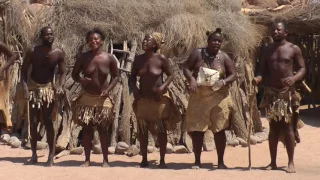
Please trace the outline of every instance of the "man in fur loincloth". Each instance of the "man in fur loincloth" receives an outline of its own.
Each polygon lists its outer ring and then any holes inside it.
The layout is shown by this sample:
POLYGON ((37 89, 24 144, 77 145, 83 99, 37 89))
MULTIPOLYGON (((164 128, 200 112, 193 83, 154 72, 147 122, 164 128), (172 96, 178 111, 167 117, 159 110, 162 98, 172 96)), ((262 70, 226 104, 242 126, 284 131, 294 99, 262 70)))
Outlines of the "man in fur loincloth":
POLYGON ((231 114, 234 109, 232 103, 232 99, 229 90, 229 86, 236 78, 236 70, 233 62, 227 54, 220 49, 223 39, 222 33, 220 28, 218 28, 212 32, 207 32, 208 38, 207 43, 207 47, 203 48, 198 48, 193 51, 184 65, 184 74, 189 84, 188 88, 190 93, 189 101, 186 113, 185 125, 185 129, 191 136, 194 149, 195 161, 195 165, 191 168, 196 169, 201 168, 201 153, 203 145, 203 141, 204 135, 207 130, 211 130, 214 134, 214 140, 216 145, 218 160, 218 169, 228 169, 224 162, 224 154, 226 146, 226 138, 225 131, 230 125, 230 120, 231 114), (202 83, 197 82, 201 68, 206 68, 208 72, 211 71, 217 71, 218 76, 215 83, 207 86, 199 85, 202 83))
MULTIPOLYGON (((4 74, 7 69, 16 62, 18 61, 18 55, 13 53, 4 43, 0 43, 0 53, 4 55, 10 59, 5 63, 3 58, 0 59, 0 134, 2 130, 6 130, 10 131, 12 124, 10 117, 9 110, 9 100, 8 102, 9 97, 3 97, 8 95, 8 93, 6 93, 6 88, 4 80, 4 74)), ((10 85, 6 86, 9 87, 10 85)))
POLYGON ((66 77, 65 56, 64 52, 61 49, 53 47, 54 38, 53 29, 50 27, 43 27, 40 32, 40 39, 42 40, 42 44, 27 51, 23 61, 21 73, 23 92, 23 96, 29 103, 26 109, 30 115, 28 118, 30 122, 29 122, 31 138, 31 143, 32 157, 30 161, 31 165, 38 162, 36 150, 38 134, 37 131, 37 126, 39 121, 44 123, 47 134, 47 139, 49 147, 49 154, 47 162, 47 166, 53 166, 53 158, 55 154, 55 141, 56 141, 53 123, 56 118, 58 98, 62 97, 64 93, 64 86, 66 77), (58 65, 60 77, 59 78, 59 83, 54 84, 55 70, 58 65), (28 71, 30 67, 32 70, 29 78, 28 76, 28 71))
POLYGON ((82 94, 74 101, 74 112, 73 114, 75 122, 83 126, 83 144, 85 152, 85 162, 81 165, 84 167, 90 166, 90 153, 92 149, 92 143, 94 132, 94 127, 96 127, 99 133, 103 157, 103 162, 102 167, 109 167, 108 160, 108 140, 107 131, 113 121, 113 108, 114 102, 110 97, 110 93, 117 83, 119 79, 118 74, 118 68, 116 59, 111 55, 101 49, 105 39, 104 33, 99 29, 95 28, 87 33, 86 37, 86 41, 90 49, 88 52, 83 53, 78 56, 72 73, 72 76, 75 81, 81 84, 82 90, 82 94), (111 82, 108 81, 108 75, 111 74, 111 82), (81 72, 84 76, 79 76, 81 72))
POLYGON ((133 104, 133 108, 137 118, 138 130, 138 136, 142 156, 142 160, 139 167, 148 167, 149 165, 147 158, 148 134, 149 130, 153 135, 157 135, 158 137, 160 149, 160 161, 159 168, 166 168, 165 158, 167 141, 167 130, 171 130, 175 128, 175 124, 181 120, 180 114, 174 105, 167 89, 173 78, 173 74, 169 59, 159 52, 161 46, 163 42, 163 35, 159 33, 155 32, 154 33, 146 35, 142 43, 142 47, 145 53, 135 57, 132 67, 132 70, 130 80, 130 88, 134 95, 135 100, 133 104), (137 86, 137 77, 139 77, 139 89, 137 86), (167 77, 163 82, 163 77, 164 73, 167 77))
POLYGON ((277 22, 273 24, 272 35, 274 42, 266 47, 262 52, 262 57, 258 76, 254 78, 253 83, 256 85, 263 81, 264 87, 264 96, 261 102, 260 107, 266 111, 266 116, 270 123, 269 144, 271 159, 271 163, 267 168, 273 170, 277 169, 276 158, 278 141, 280 140, 285 144, 289 159, 287 172, 292 173, 296 172, 294 165, 294 157, 295 141, 299 143, 300 141, 299 135, 297 129, 302 127, 303 123, 298 117, 300 101, 300 95, 295 89, 295 82, 302 80, 306 72, 305 65, 300 48, 285 40, 288 33, 286 25, 284 22, 277 22), (294 70, 298 71, 294 76, 294 70))

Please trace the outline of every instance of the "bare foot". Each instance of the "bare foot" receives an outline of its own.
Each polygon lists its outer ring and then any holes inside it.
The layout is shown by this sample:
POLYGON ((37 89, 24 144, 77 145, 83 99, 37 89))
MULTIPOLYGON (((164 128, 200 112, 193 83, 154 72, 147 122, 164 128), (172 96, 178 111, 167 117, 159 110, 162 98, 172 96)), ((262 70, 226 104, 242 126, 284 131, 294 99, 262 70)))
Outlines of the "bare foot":
POLYGON ((289 163, 287 171, 287 173, 296 173, 296 171, 293 163, 289 163))
POLYGON ((219 164, 218 165, 218 169, 228 169, 228 167, 223 163, 219 164))
POLYGON ((192 169, 201 169, 202 167, 201 163, 195 163, 193 167, 192 165, 192 169))
POLYGON ((278 169, 276 164, 274 164, 270 163, 266 168, 266 170, 277 170, 278 169))
POLYGON ((142 168, 147 167, 149 167, 149 165, 148 161, 144 161, 144 159, 140 164, 141 169, 142 168))
POLYGON ((103 161, 102 167, 105 168, 109 167, 111 166, 107 163, 109 162, 103 161))
POLYGON ((46 167, 52 167, 53 165, 54 164, 52 159, 48 159, 48 161, 46 163, 46 167))
POLYGON ((86 161, 80 166, 83 167, 89 167, 90 165, 90 161, 86 161))
POLYGON ((300 143, 301 141, 299 134, 297 130, 295 130, 295 139, 297 143, 300 143))
POLYGON ((160 162, 160 163, 158 167, 161 169, 167 169, 166 163, 164 161, 160 162))
POLYGON ((32 155, 31 159, 30 160, 27 164, 31 164, 30 165, 38 163, 38 160, 37 155, 32 155))

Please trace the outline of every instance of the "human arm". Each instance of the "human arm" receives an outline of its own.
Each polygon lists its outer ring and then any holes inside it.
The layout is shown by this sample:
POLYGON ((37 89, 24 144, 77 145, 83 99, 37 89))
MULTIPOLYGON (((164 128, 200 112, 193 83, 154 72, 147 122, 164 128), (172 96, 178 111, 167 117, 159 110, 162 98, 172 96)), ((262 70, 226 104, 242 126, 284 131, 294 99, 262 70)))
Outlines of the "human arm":
POLYGON ((263 78, 267 69, 267 61, 265 57, 265 51, 263 48, 261 57, 260 61, 261 59, 259 66, 258 72, 256 77, 254 77, 252 81, 253 85, 259 85, 263 80, 263 78))
POLYGON ((213 90, 218 90, 224 86, 227 85, 231 84, 237 77, 236 72, 235 66, 233 62, 228 55, 224 53, 223 56, 224 61, 223 62, 224 67, 226 71, 226 78, 215 82, 215 83, 212 87, 213 90))
POLYGON ((27 84, 28 78, 28 70, 31 64, 32 56, 32 50, 30 49, 28 50, 27 50, 26 54, 25 54, 21 70, 21 79, 24 91, 24 97, 27 98, 29 97, 29 92, 27 84))
POLYGON ((232 83, 232 82, 236 80, 237 76, 236 73, 236 69, 234 64, 230 57, 226 54, 225 53, 224 67, 225 65, 226 73, 227 77, 221 81, 225 82, 224 83, 224 85, 228 85, 232 83))
POLYGON ((59 75, 59 83, 56 88, 56 92, 58 95, 62 95, 64 93, 64 89, 63 88, 65 84, 66 78, 66 69, 65 58, 65 54, 62 50, 61 53, 59 57, 58 63, 59 73, 60 77, 59 75))
POLYGON ((167 77, 165 82, 159 87, 157 91, 160 94, 158 95, 162 95, 163 90, 167 88, 170 83, 172 82, 173 78, 172 65, 171 67, 170 62, 168 58, 163 55, 160 55, 160 57, 163 63, 163 71, 166 75, 167 77))
POLYGON ((183 67, 183 73, 189 84, 189 86, 188 88, 191 93, 195 93, 197 89, 196 79, 193 77, 192 72, 193 71, 198 59, 199 50, 198 49, 194 49, 192 53, 190 55, 187 60, 184 64, 183 67))
MULTIPOLYGON (((119 72, 117 64, 117 62, 113 56, 110 56, 111 59, 110 66, 111 73, 112 79, 110 83, 106 89, 102 92, 101 96, 107 96, 109 93, 116 85, 119 80, 119 72)), ((105 83, 104 86, 104 87, 108 85, 107 78, 105 83)))
POLYGON ((302 80, 305 75, 306 71, 305 64, 302 54, 301 50, 298 46, 294 45, 293 47, 294 51, 294 65, 295 63, 298 70, 295 75, 292 76, 284 79, 283 82, 283 84, 287 86, 291 86, 297 81, 302 80))
POLYGON ((72 72, 72 77, 74 81, 80 83, 81 85, 85 85, 91 82, 91 79, 86 77, 80 77, 80 74, 82 70, 82 55, 78 55, 73 69, 72 72))
POLYGON ((19 60, 16 59, 18 59, 18 55, 12 52, 4 43, 0 43, 0 52, 1 52, 6 55, 6 56, 10 58, 9 59, 1 68, 0 66, 0 81, 3 80, 4 75, 4 71, 5 71, 12 65, 19 60))
POLYGON ((136 56, 132 64, 131 73, 129 79, 129 86, 130 92, 133 92, 134 98, 137 99, 139 98, 139 90, 137 86, 137 81, 138 71, 136 63, 137 63, 137 58, 136 56))

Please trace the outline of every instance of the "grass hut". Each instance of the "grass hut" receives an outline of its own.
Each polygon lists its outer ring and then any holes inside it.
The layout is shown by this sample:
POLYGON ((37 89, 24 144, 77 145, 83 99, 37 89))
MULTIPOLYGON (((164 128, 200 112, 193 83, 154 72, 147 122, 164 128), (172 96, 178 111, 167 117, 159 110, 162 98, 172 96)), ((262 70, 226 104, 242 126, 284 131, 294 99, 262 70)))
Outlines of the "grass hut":
MULTIPOLYGON (((166 42, 161 51, 170 58, 173 65, 176 69, 176 77, 170 87, 170 91, 176 104, 180 109, 183 116, 188 103, 188 96, 185 90, 185 80, 179 65, 184 62, 193 48, 205 46, 206 42, 205 32, 220 27, 225 34, 226 40, 223 44, 223 48, 234 60, 238 73, 238 80, 232 85, 231 92, 237 110, 233 115, 233 130, 237 136, 245 139, 248 135, 248 122, 250 118, 249 108, 253 109, 254 132, 262 132, 262 126, 256 104, 249 106, 250 102, 255 101, 254 90, 250 83, 253 77, 253 56, 257 46, 262 38, 264 30, 262 26, 253 24, 248 17, 241 12, 241 1, 233 0, 135 0, 128 1, 122 0, 58 0, 50 6, 43 6, 39 8, 35 8, 18 0, 12 0, 6 11, 7 15, 7 35, 11 46, 20 52, 24 52, 26 48, 36 44, 39 29, 44 26, 51 25, 55 31, 56 45, 62 48, 66 53, 68 68, 66 86, 72 99, 77 96, 80 86, 71 79, 71 72, 75 57, 78 53, 86 50, 84 35, 90 28, 99 27, 108 35, 105 44, 109 52, 114 54, 120 62, 121 80, 115 89, 117 100, 115 106, 116 115, 112 129, 111 142, 110 146, 115 146, 117 142, 123 141, 129 144, 135 144, 134 135, 136 130, 135 119, 131 106, 133 98, 129 93, 127 80, 130 73, 131 64, 135 54, 141 53, 141 41, 145 33, 156 31, 163 33, 166 42)), ((59 130, 57 144, 60 149, 71 149, 79 145, 78 139, 81 128, 71 122, 71 118, 67 117, 68 112, 63 112, 61 120, 57 122, 56 129, 59 130)), ((185 144, 187 136, 183 131, 182 125, 178 132, 169 135, 169 142, 175 145, 180 143, 185 144)), ((14 131, 21 133, 25 138, 26 128, 25 123, 17 117, 13 110, 12 120, 15 127, 14 131)), ((11 70, 14 81, 12 83, 13 87, 18 81, 17 73, 12 73, 20 71, 17 66, 11 70)))

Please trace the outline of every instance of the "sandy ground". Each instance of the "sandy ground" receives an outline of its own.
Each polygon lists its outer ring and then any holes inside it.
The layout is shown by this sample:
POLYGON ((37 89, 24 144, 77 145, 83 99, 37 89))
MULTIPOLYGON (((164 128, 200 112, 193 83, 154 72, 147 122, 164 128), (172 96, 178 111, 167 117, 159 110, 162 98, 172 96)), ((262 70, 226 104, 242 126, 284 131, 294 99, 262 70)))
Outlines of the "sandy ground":
MULTIPOLYGON (((300 130, 302 141, 296 148, 295 159, 296 168, 298 172, 295 174, 289 174, 285 172, 287 161, 286 149, 279 142, 278 153, 278 165, 281 170, 273 171, 262 170, 270 161, 267 141, 257 145, 252 146, 252 170, 248 171, 245 169, 248 165, 248 149, 240 147, 227 147, 225 155, 225 161, 230 170, 220 170, 216 169, 217 159, 215 151, 202 153, 202 161, 204 164, 204 168, 200 170, 194 170, 190 169, 194 159, 193 154, 183 154, 179 155, 175 154, 167 155, 166 159, 169 169, 167 170, 156 169, 159 157, 158 153, 149 154, 149 160, 151 163, 151 167, 147 169, 143 169, 136 167, 141 159, 141 155, 130 158, 126 156, 113 155, 109 156, 111 168, 101 168, 102 155, 92 155, 92 167, 84 168, 78 167, 84 159, 84 156, 75 155, 71 155, 63 157, 55 161, 55 166, 51 168, 43 167, 47 157, 47 150, 38 152, 40 164, 31 166, 23 164, 30 158, 31 150, 16 149, 12 149, 8 146, 0 145, 0 179, 30 179, 34 180, 41 179, 51 180, 50 179, 61 180, 72 179, 76 180, 89 179, 106 179, 110 180, 117 179, 124 179, 128 180, 133 179, 150 179, 154 180, 167 179, 181 179, 186 180, 193 179, 213 179, 217 180, 224 179, 253 179, 292 180, 296 179, 311 180, 315 180, 320 179, 320 146, 319 142, 320 124, 320 111, 317 107, 317 112, 314 110, 304 110, 301 112, 302 118, 306 124, 304 128, 300 130)), ((263 120, 264 125, 267 126, 266 120, 263 120)))

